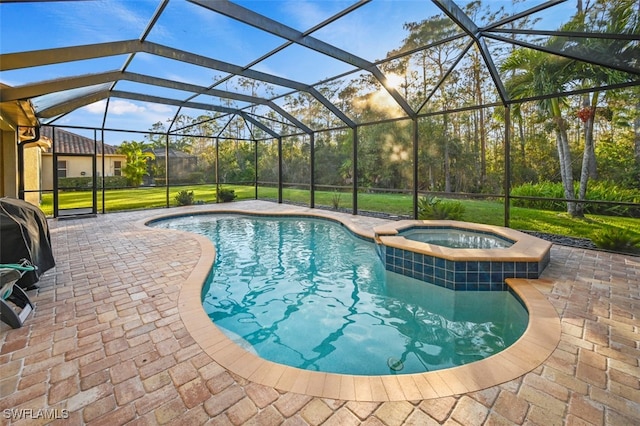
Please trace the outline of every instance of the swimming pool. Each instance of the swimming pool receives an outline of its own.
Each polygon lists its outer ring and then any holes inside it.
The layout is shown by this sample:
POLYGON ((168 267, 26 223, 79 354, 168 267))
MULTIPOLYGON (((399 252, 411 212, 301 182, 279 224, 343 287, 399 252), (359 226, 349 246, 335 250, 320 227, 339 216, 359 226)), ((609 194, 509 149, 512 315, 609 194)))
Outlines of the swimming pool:
POLYGON ((212 273, 203 290, 203 304, 211 319, 236 343, 268 360, 309 370, 361 375, 403 374, 435 370, 468 363, 499 352, 518 339, 528 324, 526 311, 510 292, 456 292, 387 271, 377 255, 373 243, 356 236, 340 224, 325 220, 302 218, 279 218, 219 215, 195 215, 156 222, 154 226, 185 230, 209 236, 219 252, 212 273))

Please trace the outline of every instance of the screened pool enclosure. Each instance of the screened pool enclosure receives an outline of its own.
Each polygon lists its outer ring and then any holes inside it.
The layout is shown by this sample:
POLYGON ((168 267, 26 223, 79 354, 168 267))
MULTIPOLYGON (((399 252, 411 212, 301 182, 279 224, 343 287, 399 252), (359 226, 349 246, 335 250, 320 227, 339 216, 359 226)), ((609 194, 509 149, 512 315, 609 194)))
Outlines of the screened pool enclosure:
POLYGON ((640 218, 640 9, 636 0, 544 1, 537 0, 461 1, 448 0, 296 1, 149 0, 107 1, 7 1, 0 4, 2 103, 27 102, 34 110, 40 126, 49 126, 80 137, 89 148, 84 154, 67 152, 54 131, 39 157, 41 177, 31 180, 25 152, 43 133, 39 127, 19 128, 19 196, 31 196, 53 217, 81 196, 94 212, 175 205, 179 191, 194 191, 194 202, 220 202, 219 191, 232 188, 238 198, 268 199, 359 213, 374 212, 417 218, 422 207, 446 199, 477 203, 478 214, 467 209, 465 220, 511 225, 524 208, 556 209, 573 215, 596 214, 640 218), (77 177, 71 168, 83 154, 88 164, 77 177))

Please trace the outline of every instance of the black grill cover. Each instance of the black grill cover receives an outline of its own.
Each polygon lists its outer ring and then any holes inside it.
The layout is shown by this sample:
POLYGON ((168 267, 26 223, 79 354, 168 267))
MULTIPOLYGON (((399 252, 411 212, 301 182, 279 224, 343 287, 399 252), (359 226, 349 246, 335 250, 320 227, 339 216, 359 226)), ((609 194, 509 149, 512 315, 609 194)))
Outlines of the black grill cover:
POLYGON ((27 289, 33 287, 43 273, 55 266, 55 262, 52 251, 50 234, 45 214, 40 209, 22 200, 4 197, 0 199, 0 263, 5 264, 18 263, 25 258, 38 267, 36 271, 25 273, 17 283, 21 288, 27 289))

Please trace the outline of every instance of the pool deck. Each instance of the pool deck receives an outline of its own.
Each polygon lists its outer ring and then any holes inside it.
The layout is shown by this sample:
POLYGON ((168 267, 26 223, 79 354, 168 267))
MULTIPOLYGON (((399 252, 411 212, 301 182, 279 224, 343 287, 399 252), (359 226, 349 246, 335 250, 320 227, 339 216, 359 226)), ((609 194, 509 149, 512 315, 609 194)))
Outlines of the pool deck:
MULTIPOLYGON (((317 397, 309 381, 301 391, 283 390, 283 371, 271 369, 278 380, 270 387, 266 373, 246 379, 233 368, 225 368, 211 357, 211 347, 193 330, 211 325, 195 323, 191 316, 193 300, 184 290, 193 274, 212 264, 201 238, 177 232, 160 232, 142 227, 141 222, 160 215, 232 208, 258 212, 319 212, 304 208, 261 201, 244 201, 225 204, 107 214, 93 218, 49 221, 57 266, 42 277, 38 289, 28 293, 37 306, 22 328, 16 329, 0 324, 0 424, 47 424, 47 415, 58 415, 57 424, 185 424, 327 425, 530 424, 623 425, 640 424, 640 258, 553 245, 549 267, 526 291, 540 292, 542 306, 553 305, 560 321, 560 340, 538 366, 518 377, 478 390, 458 389, 446 378, 440 388, 429 385, 435 395, 422 395, 426 386, 418 386, 412 391, 402 386, 382 386, 387 397, 394 390, 392 401, 369 401, 341 393, 338 383, 326 380, 322 388, 334 392, 317 397)), ((387 222, 381 219, 333 213, 366 230, 387 222)), ((232 365, 247 365, 242 359, 230 357, 232 365)))

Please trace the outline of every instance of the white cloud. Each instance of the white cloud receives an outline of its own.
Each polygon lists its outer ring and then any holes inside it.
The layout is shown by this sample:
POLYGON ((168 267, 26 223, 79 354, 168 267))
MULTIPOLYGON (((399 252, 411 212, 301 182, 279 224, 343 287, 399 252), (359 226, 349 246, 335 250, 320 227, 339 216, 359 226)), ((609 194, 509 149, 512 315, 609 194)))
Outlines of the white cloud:
POLYGON ((143 107, 128 101, 120 100, 114 100, 109 103, 109 113, 117 115, 122 115, 136 113, 143 113, 147 110, 143 107))
POLYGON ((294 17, 297 23, 295 27, 300 30, 304 31, 316 25, 327 17, 327 14, 321 10, 320 5, 316 3, 312 3, 304 0, 289 0, 283 5, 282 10, 294 17))
POLYGON ((86 106, 86 107, 83 108, 88 112, 94 114, 103 114, 105 109, 106 101, 102 100, 97 102, 96 102, 86 106))
POLYGON ((80 44, 91 42, 110 41, 138 37, 147 24, 148 19, 147 10, 153 10, 154 3, 139 1, 126 1, 118 2, 114 1, 78 2, 62 3, 50 9, 51 19, 58 20, 62 27, 68 29, 64 34, 73 34, 80 44))
MULTIPOLYGON (((109 114, 119 115, 132 114, 140 114, 146 112, 146 108, 135 104, 131 102, 123 100, 111 100, 109 103, 109 114)), ((92 114, 104 114, 106 103, 105 99, 86 106, 84 109, 88 112, 92 114)))
POLYGON ((149 111, 154 113, 169 114, 173 114, 175 109, 175 107, 167 106, 169 105, 157 104, 148 104, 149 110, 149 111))

